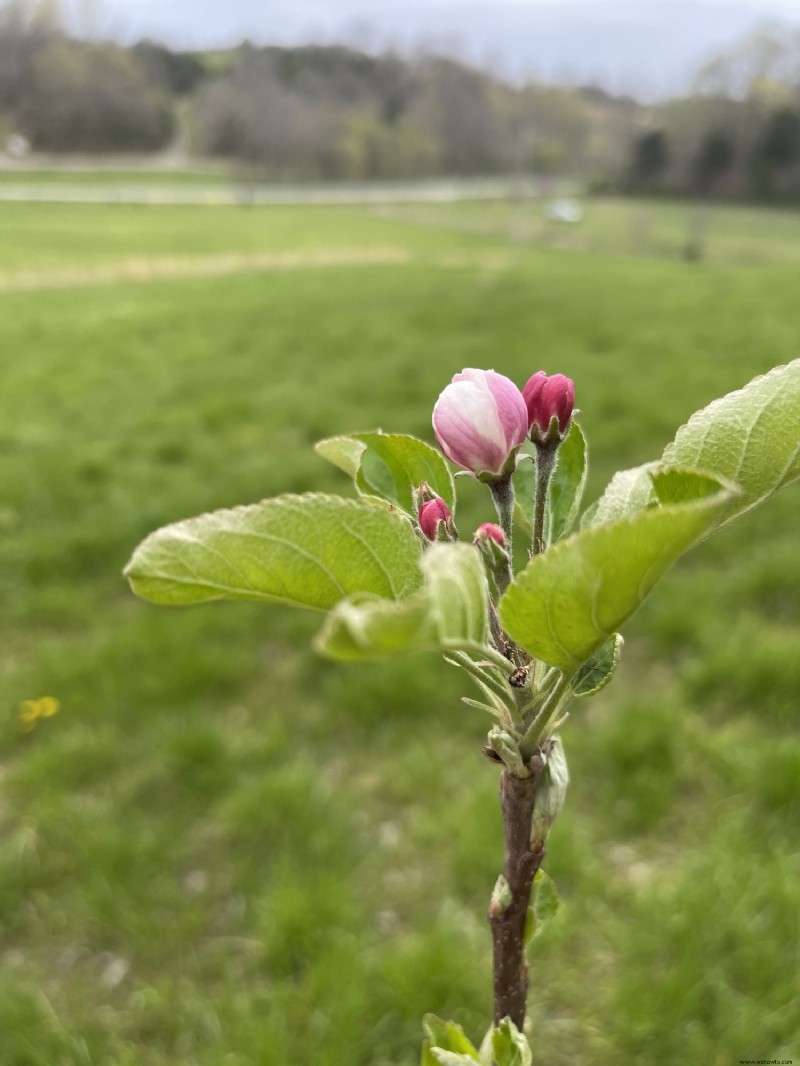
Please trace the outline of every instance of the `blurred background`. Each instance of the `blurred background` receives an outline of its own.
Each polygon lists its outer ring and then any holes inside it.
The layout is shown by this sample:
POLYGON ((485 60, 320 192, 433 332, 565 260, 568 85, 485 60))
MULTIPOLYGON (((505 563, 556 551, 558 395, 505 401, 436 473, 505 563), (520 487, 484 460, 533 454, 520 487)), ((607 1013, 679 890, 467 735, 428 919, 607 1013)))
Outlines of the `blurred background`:
MULTIPOLYGON (((589 501, 617 468, 655 459, 691 411, 798 353, 800 247, 800 0, 409 2, 371 6, 352 0, 294 3, 17 0, 0 4, 0 1058, 1 1066, 414 1066, 423 1011, 454 1017, 479 1041, 490 1016, 490 942, 483 915, 502 858, 496 772, 479 753, 489 723, 459 702, 464 682, 434 656, 348 669, 315 659, 308 645, 321 619, 286 609, 224 604, 170 611, 135 601, 120 575, 134 545, 155 526, 285 491, 352 491, 311 449, 318 438, 376 426, 432 439, 429 414, 438 392, 462 366, 493 367, 522 383, 537 369, 572 375, 592 451, 589 501)), ((574 711, 563 737, 574 780, 546 860, 563 902, 532 956, 531 1020, 539 1064, 712 1064, 800 1055, 800 901, 800 618, 797 490, 791 489, 683 560, 628 626, 616 683, 574 711)), ((462 528, 492 516, 476 485, 466 485, 462 528)))

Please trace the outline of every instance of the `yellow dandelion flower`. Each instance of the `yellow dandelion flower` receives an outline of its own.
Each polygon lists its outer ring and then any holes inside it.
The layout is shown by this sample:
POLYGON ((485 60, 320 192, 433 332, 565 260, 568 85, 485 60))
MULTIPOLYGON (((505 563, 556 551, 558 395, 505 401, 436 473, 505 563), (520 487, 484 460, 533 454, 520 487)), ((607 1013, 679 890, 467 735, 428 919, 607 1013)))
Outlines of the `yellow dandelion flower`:
POLYGON ((60 704, 59 700, 51 696, 44 696, 38 700, 40 710, 39 712, 41 717, 48 718, 56 714, 60 708, 60 704))
POLYGON ((60 710, 60 701, 53 696, 45 696, 37 699, 27 699, 20 704, 18 712, 19 721, 23 731, 28 732, 35 728, 39 719, 52 717, 60 710))

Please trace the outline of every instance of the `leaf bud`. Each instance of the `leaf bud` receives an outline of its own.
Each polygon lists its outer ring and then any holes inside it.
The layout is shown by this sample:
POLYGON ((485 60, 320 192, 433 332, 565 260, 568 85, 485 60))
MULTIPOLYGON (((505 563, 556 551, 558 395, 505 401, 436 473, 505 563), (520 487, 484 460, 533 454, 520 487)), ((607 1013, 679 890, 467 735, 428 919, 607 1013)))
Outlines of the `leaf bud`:
POLYGON ((507 769, 516 775, 522 777, 529 776, 517 743, 511 734, 495 726, 490 731, 487 738, 489 747, 498 755, 507 769))
POLYGON ((531 828, 531 844, 544 842, 564 802, 569 781, 569 775, 564 750, 559 737, 554 736, 550 739, 546 762, 538 779, 531 828))
POLYGON ((507 912, 513 902, 513 894, 509 884, 505 876, 501 874, 498 878, 495 884, 490 901, 488 912, 490 919, 500 919, 507 912))

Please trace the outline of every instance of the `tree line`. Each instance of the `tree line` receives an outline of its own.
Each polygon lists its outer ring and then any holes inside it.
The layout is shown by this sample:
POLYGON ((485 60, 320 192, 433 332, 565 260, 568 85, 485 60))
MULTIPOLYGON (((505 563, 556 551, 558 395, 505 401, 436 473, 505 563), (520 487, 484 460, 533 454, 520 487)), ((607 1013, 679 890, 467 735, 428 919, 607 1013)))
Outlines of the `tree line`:
POLYGON ((368 54, 347 46, 257 47, 249 43, 216 52, 177 52, 147 40, 132 46, 73 38, 62 29, 55 0, 12 0, 0 8, 0 132, 21 134, 36 151, 55 153, 156 152, 179 141, 194 157, 222 159, 260 180, 357 180, 493 174, 570 175, 599 187, 649 193, 696 194, 705 196, 800 199, 800 34, 760 34, 703 67, 691 96, 650 107, 596 88, 509 84, 493 73, 441 55, 368 54))
POLYGON ((149 41, 130 46, 71 38, 63 31, 50 3, 15 0, 0 8, 0 129, 24 135, 34 150, 44 152, 150 152, 167 148, 179 134, 193 156, 229 160, 265 179, 363 179, 450 175, 485 175, 517 172, 605 174, 625 148, 638 105, 631 99, 616 99, 598 90, 577 90, 539 85, 511 86, 490 73, 444 56, 430 55, 368 54, 346 46, 258 47, 248 44, 219 52, 180 53, 149 41))

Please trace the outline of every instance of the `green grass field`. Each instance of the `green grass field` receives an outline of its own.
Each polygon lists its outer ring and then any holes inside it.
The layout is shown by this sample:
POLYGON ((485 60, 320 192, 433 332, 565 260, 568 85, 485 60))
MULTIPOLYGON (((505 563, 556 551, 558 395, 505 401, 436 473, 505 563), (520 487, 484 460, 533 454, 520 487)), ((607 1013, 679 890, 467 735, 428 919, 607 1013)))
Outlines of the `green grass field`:
POLYGON ((546 220, 547 198, 538 201, 478 203, 468 201, 429 205, 391 205, 377 209, 382 217, 421 227, 508 239, 520 245, 529 242, 562 250, 653 258, 684 258, 691 241, 702 245, 702 258, 719 266, 759 266, 800 262, 800 212, 755 206, 705 205, 666 201, 653 203, 615 199, 590 199, 583 201, 584 218, 578 226, 546 220))
MULTIPOLYGON (((460 678, 434 656, 348 669, 315 658, 308 647, 320 619, 281 608, 223 605, 168 611, 135 600, 119 574, 135 544, 150 530, 171 520, 285 491, 351 491, 345 479, 313 454, 314 440, 375 425, 432 438, 429 413, 439 391, 462 366, 492 366, 522 382, 540 367, 573 375, 592 451, 591 500, 615 469, 654 458, 695 408, 798 353, 797 216, 758 228, 747 211, 720 216, 704 263, 630 248, 626 220, 636 205, 588 205, 583 249, 507 244, 507 207, 453 206, 420 216, 352 209, 92 207, 0 204, 0 457, 0 709, 0 1066, 416 1066, 423 1011, 455 1017, 479 1040, 490 1014, 490 939, 482 916, 502 859, 496 771, 479 753, 489 723, 460 702, 460 678), (112 284, 70 283, 69 272, 149 258, 308 252, 307 266, 112 284), (18 719, 21 702, 45 696, 57 697, 62 709, 27 732, 18 719), (42 272, 41 291, 3 291, 20 272, 42 272), (352 266, 315 266, 313 254, 348 248, 352 266), (745 230, 762 250, 759 268, 735 251, 745 230), (369 248, 399 249, 405 261, 368 262, 369 248)), ((545 863, 562 896, 561 912, 534 946, 531 1009, 536 1063, 547 1066, 731 1064, 746 1059, 800 1056, 800 633, 797 486, 688 556, 631 622, 618 682, 575 710, 563 736, 574 779, 545 863)), ((466 486, 462 528, 491 516, 475 485, 466 486)), ((651 207, 652 229, 680 237, 675 206, 651 207)))

